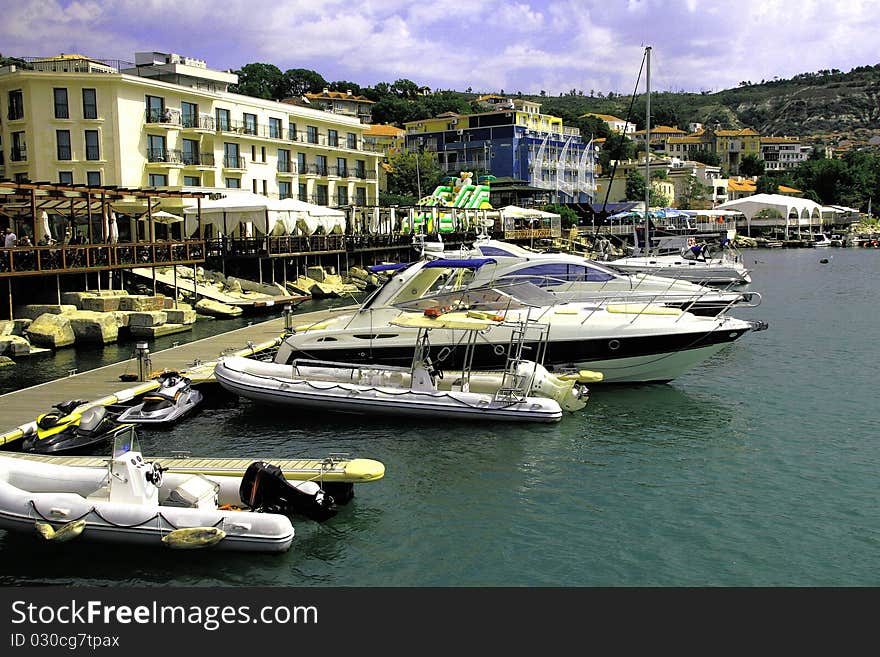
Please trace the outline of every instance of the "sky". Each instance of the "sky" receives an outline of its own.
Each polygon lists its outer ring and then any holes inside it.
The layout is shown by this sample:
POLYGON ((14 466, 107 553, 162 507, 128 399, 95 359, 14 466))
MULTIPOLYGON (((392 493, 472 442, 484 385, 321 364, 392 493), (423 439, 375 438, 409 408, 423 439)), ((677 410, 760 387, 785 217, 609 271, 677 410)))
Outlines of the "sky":
POLYGON ((404 0, 250 0, 224 3, 213 0, 0 0, 4 15, 0 27, 0 55, 38 58, 72 52, 95 58, 133 61, 137 51, 170 52, 205 60, 210 69, 226 70, 257 62, 273 64, 282 70, 301 68, 317 71, 329 82, 345 80, 364 86, 404 79, 439 90, 561 95, 575 89, 585 93, 631 93, 635 88, 645 46, 651 46, 651 91, 713 92, 738 86, 741 81, 757 82, 827 69, 850 71, 853 67, 879 64, 880 0, 478 0, 435 2, 404 0))

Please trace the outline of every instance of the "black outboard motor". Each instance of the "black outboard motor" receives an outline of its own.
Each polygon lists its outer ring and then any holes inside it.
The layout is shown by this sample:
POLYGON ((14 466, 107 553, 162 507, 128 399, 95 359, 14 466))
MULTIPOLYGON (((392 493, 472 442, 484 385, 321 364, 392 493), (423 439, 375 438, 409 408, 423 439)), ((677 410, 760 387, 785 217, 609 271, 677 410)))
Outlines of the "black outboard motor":
POLYGON ((247 468, 240 486, 240 497, 242 502, 253 510, 286 515, 298 514, 319 522, 326 520, 336 515, 337 509, 334 499, 315 482, 300 482, 294 484, 286 480, 280 467, 261 461, 255 461, 247 468))

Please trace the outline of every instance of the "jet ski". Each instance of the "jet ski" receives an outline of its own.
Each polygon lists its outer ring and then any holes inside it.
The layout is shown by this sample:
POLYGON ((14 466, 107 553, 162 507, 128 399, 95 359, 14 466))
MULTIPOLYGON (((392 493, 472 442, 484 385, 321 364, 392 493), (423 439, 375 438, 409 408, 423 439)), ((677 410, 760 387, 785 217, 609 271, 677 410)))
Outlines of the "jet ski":
POLYGON ((39 415, 36 421, 36 431, 24 437, 21 444, 22 451, 50 455, 81 453, 88 453, 95 447, 111 443, 115 438, 131 429, 132 424, 120 424, 110 415, 105 407, 100 405, 88 406, 89 402, 82 400, 70 400, 53 405, 55 410, 39 415))
POLYGON ((160 386, 157 390, 147 393, 143 398, 142 402, 127 409, 118 416, 118 422, 141 424, 169 424, 181 418, 193 410, 203 399, 202 393, 192 387, 190 379, 181 375, 177 372, 169 371, 161 374, 158 378, 160 386))

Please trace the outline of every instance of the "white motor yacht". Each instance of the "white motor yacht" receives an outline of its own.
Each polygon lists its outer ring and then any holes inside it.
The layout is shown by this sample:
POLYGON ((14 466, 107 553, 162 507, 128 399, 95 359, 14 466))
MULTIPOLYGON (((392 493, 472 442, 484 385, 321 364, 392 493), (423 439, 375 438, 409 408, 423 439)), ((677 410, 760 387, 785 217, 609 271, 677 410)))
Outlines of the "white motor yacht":
MULTIPOLYGON (((490 311, 504 318, 503 325, 488 328, 475 343, 472 361, 474 370, 503 369, 508 346, 515 338, 512 327, 521 322, 545 324, 549 334, 542 363, 552 372, 591 370, 602 372, 606 383, 662 382, 671 380, 707 359, 749 331, 767 328, 762 322, 740 320, 723 314, 709 318, 641 299, 576 301, 567 302, 528 281, 506 283, 498 280, 499 258, 427 259, 399 269, 354 312, 323 321, 297 327, 281 343, 274 362, 287 364, 296 359, 312 359, 405 366, 411 364, 417 330, 391 324, 401 311, 423 311, 430 308, 444 312, 465 310, 490 311), (485 285, 474 285, 478 279, 492 281, 485 285)), ((466 332, 454 329, 434 329, 431 339, 433 361, 443 368, 460 368, 465 356, 466 332)), ((525 357, 530 358, 528 348, 536 352, 543 346, 527 342, 525 357)))

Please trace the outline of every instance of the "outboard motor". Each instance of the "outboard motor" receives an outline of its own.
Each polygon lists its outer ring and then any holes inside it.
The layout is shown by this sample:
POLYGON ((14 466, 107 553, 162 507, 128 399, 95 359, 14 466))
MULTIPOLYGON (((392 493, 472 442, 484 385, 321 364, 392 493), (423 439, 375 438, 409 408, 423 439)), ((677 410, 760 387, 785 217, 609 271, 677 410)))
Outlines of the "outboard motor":
POLYGON ((320 523, 336 515, 337 508, 333 497, 325 492, 316 482, 299 482, 294 484, 286 480, 280 467, 261 461, 255 461, 247 468, 240 486, 240 497, 242 502, 256 511, 287 515, 300 514, 320 523))

